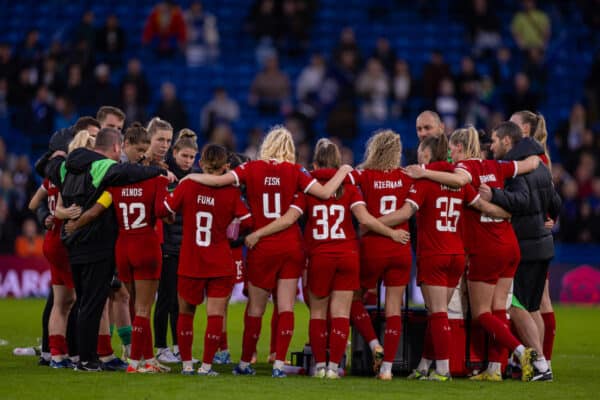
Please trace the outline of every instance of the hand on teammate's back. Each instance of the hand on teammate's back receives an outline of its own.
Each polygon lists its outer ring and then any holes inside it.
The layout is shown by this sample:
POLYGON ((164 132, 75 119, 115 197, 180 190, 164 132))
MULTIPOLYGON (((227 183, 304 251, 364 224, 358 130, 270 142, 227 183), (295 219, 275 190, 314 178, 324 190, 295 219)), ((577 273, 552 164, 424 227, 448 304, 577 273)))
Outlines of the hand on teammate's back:
POLYGON ((259 237, 256 233, 257 232, 253 232, 245 237, 245 245, 249 248, 247 249, 252 249, 258 242, 260 238, 259 237))
POLYGON ((492 193, 491 188, 487 185, 482 183, 479 188, 479 193, 482 199, 487 201, 491 201, 492 197, 492 193))
POLYGON ((68 219, 77 219, 81 215, 82 211, 81 207, 75 204, 74 204, 64 210, 65 211, 67 215, 68 219))
POLYGON ((400 229, 399 230, 395 230, 391 239, 402 244, 406 244, 410 239, 410 233, 407 231, 400 229))
POLYGON ((425 175, 425 169, 418 165, 414 164, 403 168, 403 171, 410 177, 414 179, 420 179, 424 177, 425 175))

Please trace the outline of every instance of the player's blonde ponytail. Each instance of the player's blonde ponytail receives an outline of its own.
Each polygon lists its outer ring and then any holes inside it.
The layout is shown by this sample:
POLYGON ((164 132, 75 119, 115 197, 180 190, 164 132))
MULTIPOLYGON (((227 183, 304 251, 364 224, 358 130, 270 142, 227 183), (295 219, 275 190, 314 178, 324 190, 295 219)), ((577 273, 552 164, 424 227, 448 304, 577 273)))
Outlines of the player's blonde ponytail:
POLYGON ((481 154, 481 151, 479 139, 479 135, 477 131, 473 126, 468 126, 470 127, 458 129, 453 132, 450 137, 450 141, 453 145, 462 144, 463 152, 465 159, 474 158, 480 158, 481 154))
POLYGON ((389 129, 377 131, 368 141, 365 150, 364 161, 359 167, 363 169, 384 170, 391 170, 399 167, 401 162, 402 144, 400 135, 389 129))

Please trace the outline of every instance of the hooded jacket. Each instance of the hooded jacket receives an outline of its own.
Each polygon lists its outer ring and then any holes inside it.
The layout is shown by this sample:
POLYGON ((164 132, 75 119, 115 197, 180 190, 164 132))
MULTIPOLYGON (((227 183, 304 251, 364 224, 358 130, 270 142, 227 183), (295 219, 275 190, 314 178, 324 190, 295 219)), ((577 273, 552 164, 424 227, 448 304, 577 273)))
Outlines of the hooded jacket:
POLYGON ((54 152, 59 150, 67 153, 69 144, 73 138, 73 127, 67 127, 69 128, 64 128, 54 133, 50 139, 49 144, 49 150, 36 161, 35 165, 35 169, 38 174, 43 177, 46 166, 51 156, 54 152))
MULTIPOLYGON (((559 215, 561 200, 554 188, 550 171, 544 164, 540 163, 537 169, 527 174, 518 176, 512 179, 508 180, 504 190, 498 189, 492 189, 492 202, 512 213, 511 221, 520 246, 522 261, 549 260, 554 256, 554 247, 552 234, 550 230, 544 227, 545 220, 549 215, 553 220, 559 215)), ((533 155, 545 154, 542 146, 532 138, 524 138, 516 144, 506 155, 505 160, 521 160, 533 155)))
MULTIPOLYGON (((79 148, 70 153, 66 161, 59 157, 49 161, 46 169, 47 175, 54 184, 60 187, 64 207, 68 207, 74 204, 81 206, 84 211, 92 207, 105 189, 109 186, 120 186, 134 183, 157 176, 165 171, 156 167, 146 167, 134 164, 119 164, 99 153, 85 148, 79 148)), ((70 235, 66 235, 64 228, 61 237, 69 253, 70 263, 77 264, 95 262, 114 255, 114 247, 118 231, 113 208, 111 206, 97 219, 70 235)))

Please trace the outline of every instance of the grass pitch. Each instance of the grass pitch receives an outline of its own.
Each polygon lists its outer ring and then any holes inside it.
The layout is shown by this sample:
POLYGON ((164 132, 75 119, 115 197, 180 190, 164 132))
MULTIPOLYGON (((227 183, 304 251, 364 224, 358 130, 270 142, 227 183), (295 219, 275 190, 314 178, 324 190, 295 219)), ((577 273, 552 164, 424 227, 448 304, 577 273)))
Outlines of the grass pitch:
MULTIPOLYGON (((230 374, 232 366, 214 366, 222 374, 217 377, 185 377, 176 372, 157 375, 127 375, 123 373, 84 373, 36 366, 37 358, 12 356, 13 347, 28 346, 36 342, 41 335, 40 324, 43 300, 0 300, 0 337, 9 343, 0 347, 0 399, 188 399, 234 399, 238 400, 271 399, 409 399, 476 399, 481 400, 506 399, 600 399, 600 308, 557 307, 556 314, 558 327, 553 360, 554 382, 526 383, 507 381, 500 383, 474 383, 460 378, 448 383, 408 381, 400 376, 391 382, 381 382, 371 378, 349 376, 337 381, 318 380, 301 376, 291 376, 286 379, 275 380, 270 377, 270 365, 265 363, 257 365, 257 377, 235 377, 230 374)), ((229 339, 233 360, 239 359, 241 348, 243 305, 230 306, 229 339)), ((296 329, 290 349, 297 352, 302 348, 307 335, 308 313, 302 303, 296 306, 296 329)), ((205 315, 201 307, 195 320, 194 357, 200 358, 205 325, 205 315)), ((266 360, 268 349, 270 308, 263 322, 263 334, 259 343, 259 360, 266 360)), ((113 340, 114 349, 120 349, 118 337, 113 340)))

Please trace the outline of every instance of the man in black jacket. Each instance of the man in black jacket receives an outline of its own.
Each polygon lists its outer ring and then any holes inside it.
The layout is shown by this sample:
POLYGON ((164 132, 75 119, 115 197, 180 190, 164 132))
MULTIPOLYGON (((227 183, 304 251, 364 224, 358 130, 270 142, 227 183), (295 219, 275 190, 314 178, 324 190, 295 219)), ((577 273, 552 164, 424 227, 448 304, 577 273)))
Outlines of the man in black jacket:
MULTIPOLYGON (((114 262, 114 248, 117 235, 117 227, 113 210, 109 209, 97 219, 70 235, 66 235, 63 229, 62 237, 68 252, 77 296, 80 302, 78 321, 78 331, 80 358, 78 369, 89 371, 100 371, 98 357, 96 353, 99 325, 103 309, 109 294, 110 283, 115 269, 114 262)), ((122 142, 120 132, 110 128, 101 129, 97 135, 94 150, 83 148, 72 151, 64 163, 61 157, 51 159, 46 167, 47 175, 53 183, 60 187, 64 206, 81 205, 83 212, 94 205, 106 187, 125 185, 151 178, 165 172, 159 168, 142 166, 133 164, 118 164, 122 142)))
MULTIPOLYGON (((514 278, 513 303, 510 309, 511 318, 525 344, 535 349, 539 357, 534 364, 537 370, 533 380, 552 380, 552 374, 544 357, 542 343, 544 325, 539 310, 550 260, 554 257, 554 249, 552 233, 544 224, 548 216, 554 219, 559 213, 561 202, 560 198, 554 189, 550 172, 546 166, 540 163, 539 167, 530 173, 516 177, 508 181, 504 189, 491 189, 486 185, 480 186, 480 193, 484 199, 489 200, 512 213, 512 224, 520 245, 521 259, 514 278)), ((523 138, 521 129, 513 122, 503 122, 493 131, 491 149, 496 159, 521 160, 529 156, 545 154, 542 146, 531 138, 523 138)))

